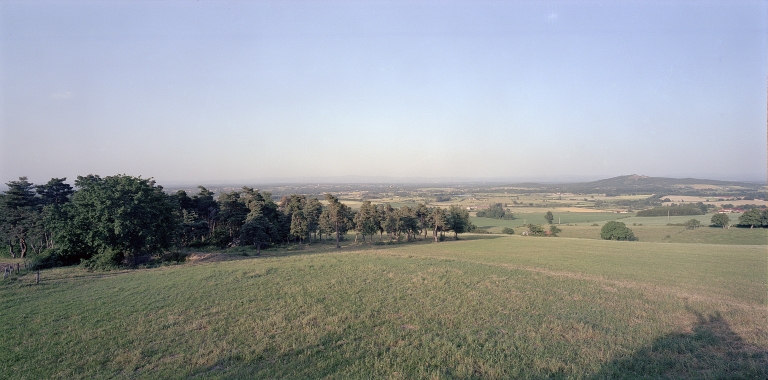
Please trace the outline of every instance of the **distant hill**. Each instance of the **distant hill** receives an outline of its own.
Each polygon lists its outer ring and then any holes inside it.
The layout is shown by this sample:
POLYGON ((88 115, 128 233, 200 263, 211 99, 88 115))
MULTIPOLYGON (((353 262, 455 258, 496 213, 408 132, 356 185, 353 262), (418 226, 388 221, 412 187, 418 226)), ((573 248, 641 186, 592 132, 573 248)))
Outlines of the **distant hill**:
POLYGON ((538 184, 534 183, 516 184, 511 186, 555 192, 598 193, 604 193, 612 195, 625 194, 657 194, 666 193, 684 195, 706 195, 725 194, 764 198, 762 191, 763 184, 746 182, 713 180, 706 179, 653 177, 633 174, 631 175, 620 176, 589 182, 550 184, 538 184), (713 189, 706 189, 707 185, 714 187, 713 189))
POLYGON ((702 185, 725 186, 754 187, 760 187, 757 184, 732 181, 726 181, 690 178, 676 178, 654 177, 633 174, 621 176, 590 182, 574 184, 571 186, 581 186, 589 188, 622 188, 645 187, 668 187, 686 185, 702 185))

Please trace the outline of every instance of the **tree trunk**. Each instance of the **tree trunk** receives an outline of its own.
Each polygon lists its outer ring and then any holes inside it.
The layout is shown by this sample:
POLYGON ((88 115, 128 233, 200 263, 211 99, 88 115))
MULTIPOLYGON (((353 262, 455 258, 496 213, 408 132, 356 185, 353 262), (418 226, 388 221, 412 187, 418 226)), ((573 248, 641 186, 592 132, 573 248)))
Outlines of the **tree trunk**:
POLYGON ((340 238, 339 226, 337 222, 336 224, 336 248, 339 249, 340 249, 339 236, 340 238))
POLYGON ((24 259, 27 251, 27 244, 25 238, 20 238, 19 240, 21 252, 20 254, 20 258, 24 259))
POLYGON ((438 236, 438 227, 435 227, 433 233, 435 242, 438 242, 439 241, 438 236))
POLYGON ((10 239, 8 239, 9 250, 10 252, 11 258, 16 258, 16 254, 14 250, 14 245, 12 240, 10 239))
POLYGON ((260 256, 260 244, 261 246, 260 242, 258 242, 256 243, 257 249, 257 256, 260 256))

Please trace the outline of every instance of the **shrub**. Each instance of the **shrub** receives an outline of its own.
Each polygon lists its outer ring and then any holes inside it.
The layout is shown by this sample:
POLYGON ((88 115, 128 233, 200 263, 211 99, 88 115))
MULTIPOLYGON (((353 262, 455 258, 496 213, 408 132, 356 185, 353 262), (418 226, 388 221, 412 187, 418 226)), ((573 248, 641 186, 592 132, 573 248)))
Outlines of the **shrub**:
POLYGON ((512 228, 506 227, 502 229, 502 233, 506 234, 510 234, 510 235, 514 234, 514 230, 512 228))
POLYGON ((634 235, 631 229, 630 229, 622 222, 613 221, 609 221, 601 228, 601 238, 605 240, 614 240, 633 241, 638 240, 634 235))
POLYGON ((557 236, 557 233, 562 232, 562 231, 558 226, 554 225, 550 225, 550 227, 549 229, 552 236, 557 236))
POLYGON ((527 224, 526 226, 528 229, 528 234, 534 236, 543 236, 545 235, 545 231, 541 225, 533 224, 527 224))
POLYGON ((700 226, 701 224, 699 220, 695 219, 691 219, 685 222, 685 227, 688 229, 694 229, 700 226))
POLYGON ((599 224, 595 223, 594 223, 590 226, 599 226, 599 224))

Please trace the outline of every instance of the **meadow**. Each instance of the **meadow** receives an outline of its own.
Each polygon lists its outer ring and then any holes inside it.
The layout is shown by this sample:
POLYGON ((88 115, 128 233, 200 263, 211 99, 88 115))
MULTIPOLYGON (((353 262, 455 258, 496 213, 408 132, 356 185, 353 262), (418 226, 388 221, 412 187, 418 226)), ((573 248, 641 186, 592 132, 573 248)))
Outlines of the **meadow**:
POLYGON ((246 257, 236 253, 212 255, 224 261, 209 261, 130 271, 88 272, 78 268, 61 268, 43 271, 41 284, 34 285, 34 274, 22 274, 0 283, 0 349, 1 377, 24 378, 290 378, 587 378, 766 378, 768 374, 768 299, 768 256, 763 245, 735 245, 629 242, 492 235, 462 235, 462 240, 388 245, 361 245, 348 242, 340 252, 320 243, 298 250, 267 249, 262 257, 246 257))

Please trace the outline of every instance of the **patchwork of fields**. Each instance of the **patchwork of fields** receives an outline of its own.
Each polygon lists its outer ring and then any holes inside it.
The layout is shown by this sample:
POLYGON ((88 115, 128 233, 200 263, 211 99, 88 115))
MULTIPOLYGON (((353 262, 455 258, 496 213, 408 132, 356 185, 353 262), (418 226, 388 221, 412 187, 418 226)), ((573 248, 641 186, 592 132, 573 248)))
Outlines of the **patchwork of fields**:
POLYGON ((426 242, 388 246, 350 245, 337 252, 319 244, 298 252, 268 251, 264 257, 116 272, 87 272, 74 267, 44 271, 39 286, 31 273, 0 284, 0 335, 0 364, 13 378, 456 378, 515 378, 728 377, 761 378, 768 376, 768 299, 768 258, 764 245, 685 244, 467 234, 462 241, 426 242))

